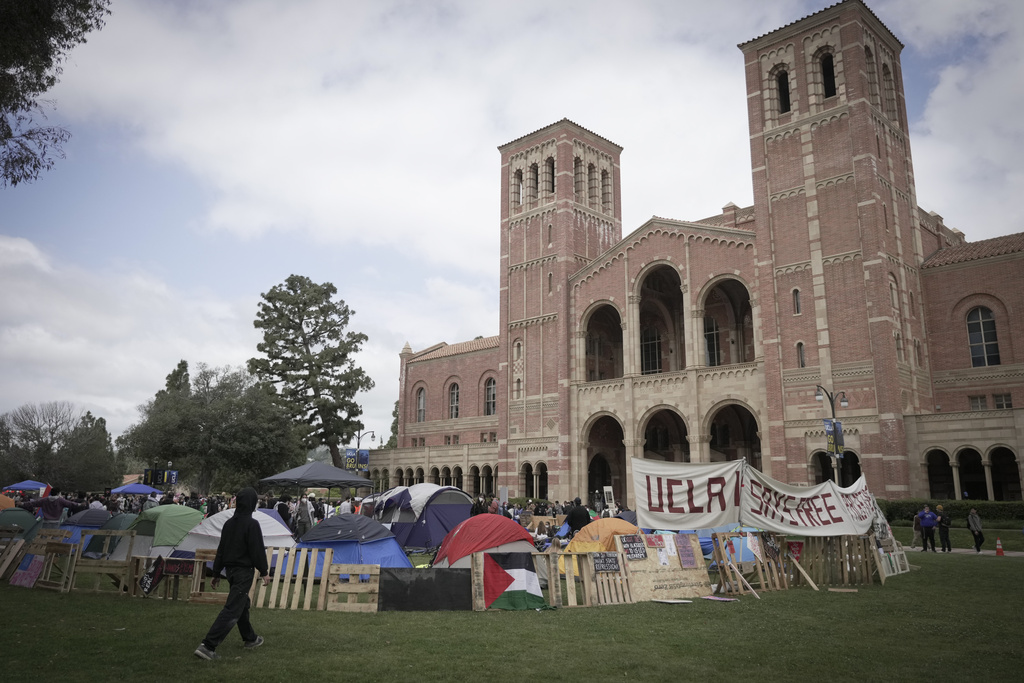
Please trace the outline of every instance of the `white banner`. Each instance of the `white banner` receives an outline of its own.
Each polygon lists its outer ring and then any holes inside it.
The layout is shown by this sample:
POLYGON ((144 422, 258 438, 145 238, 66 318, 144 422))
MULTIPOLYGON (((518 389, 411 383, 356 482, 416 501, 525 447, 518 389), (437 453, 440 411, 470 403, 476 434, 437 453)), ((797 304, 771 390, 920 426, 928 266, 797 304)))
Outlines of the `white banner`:
POLYGON ((638 526, 645 528, 671 530, 708 528, 738 522, 740 505, 740 471, 744 461, 703 464, 665 462, 633 458, 632 467, 638 526))
POLYGON ((638 525, 643 528, 672 530, 701 529, 740 523, 761 529, 791 535, 814 536, 858 535, 870 531, 876 505, 862 475, 850 488, 841 488, 830 482, 808 487, 786 484, 767 477, 740 460, 720 463, 701 464, 665 462, 633 458, 632 465, 638 525))
POLYGON ((870 531, 874 512, 874 504, 863 475, 849 488, 840 488, 830 481, 814 486, 794 486, 771 479, 749 466, 744 472, 740 518, 743 524, 774 532, 793 535, 820 536, 858 535, 870 531))

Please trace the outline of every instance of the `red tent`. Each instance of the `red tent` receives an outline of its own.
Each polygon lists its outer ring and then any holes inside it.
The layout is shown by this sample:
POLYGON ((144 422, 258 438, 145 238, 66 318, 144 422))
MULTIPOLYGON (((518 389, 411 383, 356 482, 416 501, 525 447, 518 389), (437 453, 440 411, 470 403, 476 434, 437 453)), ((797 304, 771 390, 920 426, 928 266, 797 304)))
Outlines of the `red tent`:
POLYGON ((533 538, 529 532, 517 523, 503 516, 494 514, 479 514, 460 523, 446 535, 439 549, 432 566, 441 568, 463 566, 469 567, 469 557, 475 552, 481 551, 502 553, 507 552, 534 552, 533 538))

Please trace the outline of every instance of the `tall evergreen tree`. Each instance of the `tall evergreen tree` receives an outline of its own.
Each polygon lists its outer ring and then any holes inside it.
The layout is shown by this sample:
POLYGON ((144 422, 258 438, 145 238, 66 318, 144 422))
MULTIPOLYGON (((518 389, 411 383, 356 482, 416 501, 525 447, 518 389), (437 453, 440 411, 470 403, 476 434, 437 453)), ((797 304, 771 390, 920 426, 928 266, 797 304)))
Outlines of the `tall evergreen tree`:
POLYGON ((375 384, 355 363, 353 357, 368 338, 364 334, 347 330, 352 312, 341 299, 334 300, 337 290, 332 283, 316 284, 307 277, 292 275, 262 296, 254 326, 263 330, 263 340, 256 349, 266 356, 249 359, 249 370, 277 388, 279 399, 307 429, 305 445, 311 449, 324 444, 330 449, 333 465, 343 467, 339 444, 348 442, 364 425, 357 419, 363 411, 355 399, 357 392, 370 390, 375 384))

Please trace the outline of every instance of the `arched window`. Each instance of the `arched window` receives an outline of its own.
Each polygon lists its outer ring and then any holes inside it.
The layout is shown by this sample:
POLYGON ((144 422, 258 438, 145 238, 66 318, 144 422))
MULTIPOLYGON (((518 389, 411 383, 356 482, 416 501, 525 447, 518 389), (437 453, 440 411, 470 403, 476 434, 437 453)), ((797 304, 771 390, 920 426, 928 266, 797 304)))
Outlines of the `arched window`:
POLYGON ((801 309, 800 290, 795 288, 792 292, 793 308, 793 314, 797 315, 801 314, 801 309))
POLYGON ((827 53, 821 57, 820 63, 823 86, 824 94, 825 99, 836 95, 836 81, 835 76, 833 54, 827 53))
POLYGON ((552 157, 548 157, 545 162, 544 175, 544 191, 549 194, 554 194, 555 188, 555 161, 552 157))
POLYGON ((521 398, 522 386, 522 379, 515 379, 515 398, 517 399, 521 398))
POLYGON ((717 321, 713 317, 707 316, 704 321, 704 331, 706 350, 706 366, 717 366, 721 365, 721 354, 719 340, 719 329, 717 321))
POLYGON ((802 368, 806 367, 806 363, 804 345, 801 341, 796 344, 797 362, 797 367, 802 368))
POLYGON ((548 283, 548 293, 551 293, 553 290, 553 274, 549 273, 547 277, 548 283))
POLYGON ((527 201, 531 206, 536 202, 538 195, 538 187, 539 183, 538 176, 538 165, 535 163, 529 167, 529 172, 527 178, 527 201))
POLYGON ((449 386, 449 419, 455 419, 459 417, 459 388, 458 384, 454 383, 449 386))
POLYGON ((583 162, 579 157, 574 157, 574 187, 575 201, 580 203, 584 202, 586 188, 585 185, 585 178, 583 162))
POLYGON ((995 319, 990 309, 982 306, 974 308, 967 314, 967 325, 972 367, 999 365, 1000 361, 995 319))
POLYGON ((900 307, 899 304, 899 293, 898 284, 894 276, 890 274, 889 282, 890 296, 890 302, 893 309, 898 312, 900 307))
POLYGON ((588 201, 591 206, 594 206, 599 199, 599 194, 600 190, 598 182, 598 176, 596 167, 591 163, 588 167, 588 201))
POLYGON ((921 341, 919 340, 914 340, 915 355, 916 365, 919 367, 923 367, 923 361, 921 341))
POLYGON ((420 388, 416 394, 416 422, 425 422, 425 388, 420 388))
POLYGON ((791 110, 790 89, 788 74, 789 73, 783 70, 776 75, 776 81, 778 93, 779 114, 787 113, 791 110))
POLYGON ((550 223, 547 228, 547 241, 550 247, 553 241, 553 227, 550 223))
POLYGON ((873 53, 869 47, 864 47, 868 84, 868 90, 870 103, 877 107, 879 103, 878 100, 878 87, 877 80, 876 65, 873 53))
POLYGON ((896 96, 893 77, 888 64, 883 63, 882 68, 885 115, 890 119, 895 122, 897 118, 896 96))
POLYGON ((513 356, 513 360, 519 360, 522 355, 522 343, 517 341, 514 346, 513 356))
POLYGON ((491 416, 496 414, 496 382, 494 378, 488 378, 485 383, 484 416, 491 416))
POLYGON ((900 333, 896 333, 895 338, 896 351, 897 355, 897 360, 902 363, 905 360, 903 342, 902 337, 900 333))
POLYGON ((654 374, 662 372, 661 344, 660 333, 656 327, 648 327, 643 330, 641 334, 641 370, 642 374, 654 374))
POLYGON ((523 173, 521 169, 515 171, 512 184, 512 203, 514 207, 521 206, 522 202, 523 186, 523 173))
POLYGON ((610 212, 612 208, 612 186, 610 173, 606 170, 602 170, 601 174, 602 196, 602 209, 606 212, 610 212))

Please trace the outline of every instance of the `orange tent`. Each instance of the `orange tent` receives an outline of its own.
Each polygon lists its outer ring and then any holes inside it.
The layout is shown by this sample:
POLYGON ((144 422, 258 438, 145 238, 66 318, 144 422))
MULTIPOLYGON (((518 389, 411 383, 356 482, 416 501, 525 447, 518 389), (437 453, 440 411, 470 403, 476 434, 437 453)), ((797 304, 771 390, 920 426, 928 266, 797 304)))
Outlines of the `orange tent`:
POLYGON ((14 507, 15 503, 11 498, 5 495, 0 494, 0 510, 9 508, 14 507))
POLYGON ((574 536, 570 546, 577 541, 583 542, 595 542, 600 544, 603 551, 616 551, 614 536, 640 533, 638 527, 624 520, 617 518, 603 518, 594 521, 584 527, 574 536))

